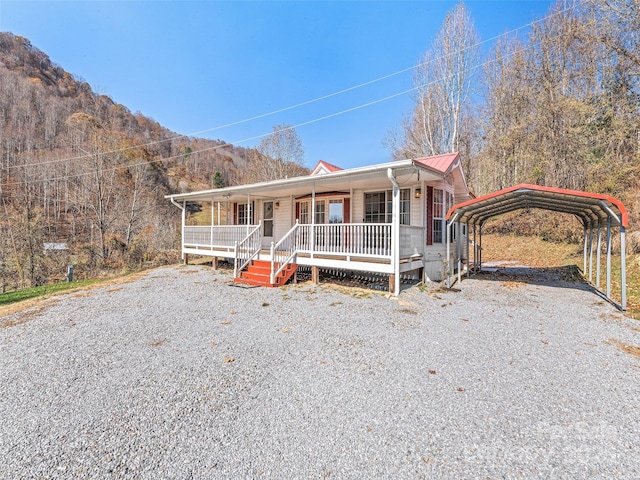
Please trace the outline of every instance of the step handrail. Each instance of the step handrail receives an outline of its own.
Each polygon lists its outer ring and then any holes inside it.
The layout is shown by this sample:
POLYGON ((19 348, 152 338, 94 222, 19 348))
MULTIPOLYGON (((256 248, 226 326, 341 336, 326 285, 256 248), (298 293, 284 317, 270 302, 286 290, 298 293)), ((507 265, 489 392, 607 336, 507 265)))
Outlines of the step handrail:
POLYGON ((234 249, 234 278, 238 278, 243 269, 260 253, 262 246, 262 219, 257 226, 251 231, 247 235, 241 242, 235 242, 234 249), (240 266, 238 266, 239 258, 241 261, 240 266))
POLYGON ((297 219, 295 225, 284 235, 282 239, 275 244, 271 242, 271 266, 270 283, 275 285, 275 279, 293 259, 296 256, 298 248, 298 238, 297 233, 299 224, 297 219), (277 269, 275 267, 279 265, 277 269))

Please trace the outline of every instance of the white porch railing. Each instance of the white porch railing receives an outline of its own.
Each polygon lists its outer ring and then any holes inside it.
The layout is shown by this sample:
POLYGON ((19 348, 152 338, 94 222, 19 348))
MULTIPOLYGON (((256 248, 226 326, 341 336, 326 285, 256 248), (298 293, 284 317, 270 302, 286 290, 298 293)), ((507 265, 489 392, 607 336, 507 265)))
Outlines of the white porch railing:
POLYGON ((234 250, 234 277, 238 277, 243 269, 250 263, 252 259, 259 255, 262 247, 262 222, 260 222, 242 241, 236 242, 234 250))
POLYGON ((402 225, 400 227, 400 258, 407 258, 416 255, 421 255, 423 252, 423 247, 425 244, 425 231, 423 227, 402 225))
POLYGON ((298 250, 298 235, 299 225, 297 221, 293 228, 278 242, 276 244, 272 243, 271 248, 271 270, 270 281, 274 285, 276 276, 294 259, 298 250))
POLYGON ((331 224, 299 225, 297 238, 299 251, 307 253, 313 253, 360 256, 374 258, 391 258, 391 224, 368 223, 360 224, 331 224))
MULTIPOLYGON (((297 224, 275 245, 271 257, 276 265, 274 272, 287 264, 296 253, 317 254, 361 257, 390 260, 392 256, 391 223, 360 223, 358 224, 297 224)), ((259 252, 261 232, 260 225, 184 226, 183 246, 229 249, 234 249, 237 242, 239 248, 240 270, 259 252), (254 255, 248 260, 245 255, 254 255)), ((400 257, 405 258, 422 254, 425 240, 423 227, 400 225, 400 257)))
POLYGON ((190 246, 216 248, 226 248, 233 247, 237 242, 240 243, 248 234, 256 228, 256 225, 222 225, 220 226, 185 226, 184 231, 183 246, 190 246))

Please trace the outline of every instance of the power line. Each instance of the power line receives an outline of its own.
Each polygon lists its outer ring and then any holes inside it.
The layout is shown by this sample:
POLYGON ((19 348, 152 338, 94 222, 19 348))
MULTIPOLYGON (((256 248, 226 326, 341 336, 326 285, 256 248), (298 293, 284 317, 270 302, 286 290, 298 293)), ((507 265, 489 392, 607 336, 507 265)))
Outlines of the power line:
MULTIPOLYGON (((75 178, 120 170, 178 159, 184 157, 183 153, 148 161, 116 166, 111 168, 102 169, 64 176, 42 179, 27 180, 2 184, 1 187, 13 186, 46 182, 64 180, 75 178)), ((427 83, 368 102, 336 112, 309 120, 295 125, 284 128, 283 130, 291 130, 358 110, 408 94, 426 86, 432 85, 444 80, 446 78, 439 78, 427 83)), ((189 152, 189 155, 194 155, 221 148, 260 139, 272 134, 272 131, 240 140, 231 143, 227 143, 189 152)), ((472 71, 477 70, 492 63, 499 61, 498 59, 491 59, 473 66, 467 70, 472 71)), ((502 59, 512 56, 523 51, 523 48, 513 51, 501 58, 502 59)), ((26 165, 33 167, 39 167, 41 163, 26 165)))
MULTIPOLYGON (((365 82, 331 93, 309 100, 261 114, 225 124, 191 133, 173 136, 168 138, 108 151, 100 152, 104 154, 113 154, 151 146, 183 138, 187 138, 246 123, 319 102, 391 78, 424 66, 436 60, 446 58, 441 56, 429 60, 365 82)), ((458 53, 472 48, 476 48, 486 43, 502 38, 568 11, 574 7, 566 7, 561 10, 513 29, 479 42, 454 53, 458 53)), ((81 159, 90 157, 90 153, 78 156, 51 160, 37 163, 37 165, 44 165, 81 159)), ((271 133, 254 136, 247 139, 201 150, 204 151, 262 138, 271 133)), ((308 125, 317 121, 361 108, 355 107, 345 111, 332 114, 310 121, 304 122, 298 126, 308 125)), ((6 169, 25 168, 31 165, 10 165, 6 169)), ((393 98, 416 89, 411 89, 406 91, 391 95, 387 99, 393 98)), ((381 99, 365 104, 366 106, 379 103, 385 99, 381 99)))

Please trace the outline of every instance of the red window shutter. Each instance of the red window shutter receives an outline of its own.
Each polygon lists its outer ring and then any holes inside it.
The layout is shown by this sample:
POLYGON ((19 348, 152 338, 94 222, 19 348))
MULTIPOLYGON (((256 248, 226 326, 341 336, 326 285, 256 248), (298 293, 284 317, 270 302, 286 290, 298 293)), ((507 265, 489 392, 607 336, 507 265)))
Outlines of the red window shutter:
POLYGON ((433 245, 433 187, 427 185, 426 206, 426 245, 433 245))
POLYGON ((298 202, 296 202, 295 207, 295 220, 299 221, 300 217, 300 203, 298 202))
POLYGON ((233 203, 233 223, 234 225, 238 225, 238 205, 237 203, 233 203))
POLYGON ((351 222, 350 215, 350 198, 346 197, 343 200, 343 223, 349 223, 351 222))

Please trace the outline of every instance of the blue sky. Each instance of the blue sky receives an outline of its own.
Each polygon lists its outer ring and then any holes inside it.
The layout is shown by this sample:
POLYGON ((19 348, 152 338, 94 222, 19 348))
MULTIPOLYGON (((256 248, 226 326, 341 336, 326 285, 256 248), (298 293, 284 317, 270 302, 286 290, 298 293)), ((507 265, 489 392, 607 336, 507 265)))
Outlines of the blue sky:
MULTIPOLYGON (((191 134, 237 122, 319 98, 414 66, 428 49, 445 16, 456 2, 449 1, 261 2, 179 1, 56 1, 0 0, 0 30, 25 36, 57 64, 90 83, 94 90, 150 117, 178 134, 191 134)), ((276 124, 296 125, 304 147, 307 167, 322 159, 347 168, 389 161, 391 152, 381 143, 389 130, 398 127, 412 106, 408 93, 339 115, 334 114, 389 97, 413 88, 410 70, 381 81, 287 111, 199 134, 248 147, 258 144, 260 135, 268 134, 276 124)), ((552 1, 471 1, 466 2, 483 41, 523 26, 546 14, 552 1)))

